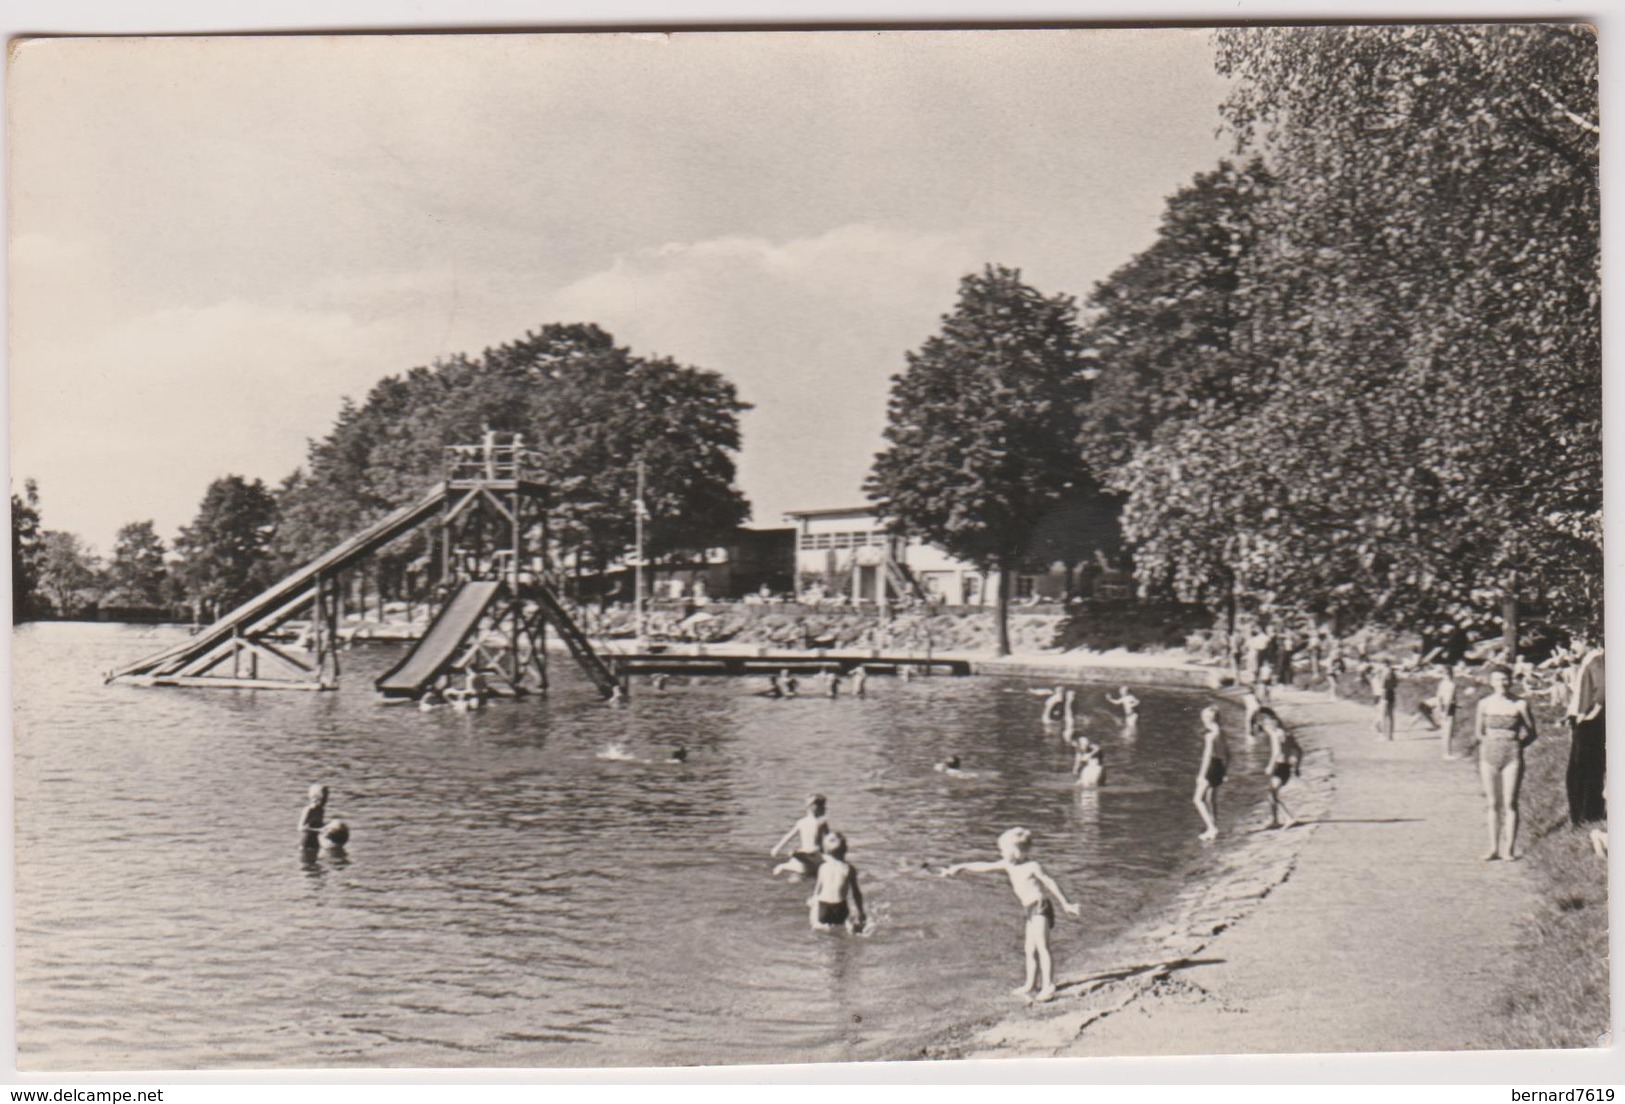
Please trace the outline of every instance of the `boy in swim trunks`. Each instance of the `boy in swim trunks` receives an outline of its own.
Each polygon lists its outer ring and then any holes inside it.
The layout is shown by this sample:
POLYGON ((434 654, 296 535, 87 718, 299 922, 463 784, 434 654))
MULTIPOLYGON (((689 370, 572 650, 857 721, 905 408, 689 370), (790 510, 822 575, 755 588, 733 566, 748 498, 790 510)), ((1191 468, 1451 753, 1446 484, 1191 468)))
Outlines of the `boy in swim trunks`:
POLYGON ((855 867, 845 861, 847 846, 845 837, 831 830, 823 838, 821 863, 818 867, 815 892, 808 900, 810 924, 816 930, 832 931, 845 926, 855 933, 863 929, 865 922, 864 906, 855 867))
POLYGON ((1126 726, 1135 724, 1137 720, 1137 709, 1140 702, 1127 686, 1121 686, 1117 698, 1108 694, 1105 699, 1108 704, 1120 707, 1123 714, 1123 721, 1126 726))
POLYGON ((1268 736, 1270 743, 1270 757, 1265 770, 1268 778, 1270 807, 1270 828, 1293 827, 1299 823, 1279 794, 1293 775, 1301 771, 1302 748, 1273 711, 1265 708, 1258 719, 1260 729, 1268 736), (1285 813, 1284 825, 1279 817, 1285 813))
POLYGON ((1032 999, 1042 1002, 1052 999, 1055 993, 1052 975, 1052 962, 1048 941, 1050 928, 1054 925, 1054 910, 1050 897, 1058 901, 1069 916, 1078 917, 1081 907, 1069 901, 1058 885, 1029 854, 1032 835, 1027 829, 1018 827, 1006 831, 998 838, 999 860, 951 864, 941 872, 943 877, 950 877, 962 871, 977 873, 1006 872, 1015 895, 1025 911, 1024 951, 1025 981, 1014 993, 1026 999, 1036 983, 1040 986, 1032 999))
POLYGON ((812 794, 807 801, 807 813, 795 823, 770 852, 770 857, 776 857, 783 848, 799 835, 799 848, 791 852, 791 857, 773 869, 773 875, 784 873, 807 876, 815 874, 822 860, 822 844, 825 836, 830 830, 825 814, 827 803, 823 794, 812 794))
POLYGON ((1227 739, 1219 722, 1218 706, 1208 705, 1202 712, 1204 747, 1193 800, 1206 826, 1206 830, 1198 837, 1205 842, 1216 839, 1219 833, 1216 816, 1216 800, 1218 788, 1223 782, 1227 771, 1228 755, 1227 739))

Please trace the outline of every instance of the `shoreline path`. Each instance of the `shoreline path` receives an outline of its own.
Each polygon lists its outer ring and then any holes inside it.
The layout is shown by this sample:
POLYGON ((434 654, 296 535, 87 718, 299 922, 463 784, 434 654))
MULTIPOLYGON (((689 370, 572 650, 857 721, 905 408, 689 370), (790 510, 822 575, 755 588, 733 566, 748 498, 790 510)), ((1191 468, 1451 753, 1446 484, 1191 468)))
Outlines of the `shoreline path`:
POLYGON ((1391 744, 1372 738, 1370 705, 1329 701, 1321 691, 1278 691, 1274 704, 1308 750, 1301 783, 1284 794, 1298 816, 1315 823, 1279 832, 1258 831, 1261 813, 1231 806, 1221 821, 1233 847, 1218 850, 1177 904, 1175 918, 1069 959, 1060 972, 1062 1000, 1005 1018, 944 1050, 943 1056, 1116 1056, 1482 1049, 1522 920, 1536 909, 1533 879, 1526 863, 1482 862, 1486 830, 1475 761, 1442 761, 1436 733, 1403 727, 1391 744))

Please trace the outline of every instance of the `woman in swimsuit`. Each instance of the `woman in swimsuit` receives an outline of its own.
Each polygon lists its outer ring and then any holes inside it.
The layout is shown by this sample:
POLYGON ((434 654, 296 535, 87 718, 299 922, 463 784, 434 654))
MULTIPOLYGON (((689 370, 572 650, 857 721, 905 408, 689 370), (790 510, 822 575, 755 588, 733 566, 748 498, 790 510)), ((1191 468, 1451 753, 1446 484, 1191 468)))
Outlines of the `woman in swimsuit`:
POLYGON ((1518 796, 1523 770, 1523 749, 1536 738, 1535 725, 1527 702, 1508 695, 1510 672, 1506 667, 1498 665, 1490 672, 1491 693, 1478 703, 1475 732, 1478 742, 1480 774, 1486 801, 1486 815, 1490 846, 1484 861, 1504 860, 1514 861, 1520 857, 1515 848, 1518 825, 1518 796))
POLYGON ((1193 800, 1207 828, 1199 838, 1205 841, 1216 839, 1219 833, 1216 816, 1216 799, 1218 787, 1223 783, 1227 769, 1228 753, 1227 739, 1219 721, 1218 706, 1208 705, 1202 712, 1204 747, 1193 800))

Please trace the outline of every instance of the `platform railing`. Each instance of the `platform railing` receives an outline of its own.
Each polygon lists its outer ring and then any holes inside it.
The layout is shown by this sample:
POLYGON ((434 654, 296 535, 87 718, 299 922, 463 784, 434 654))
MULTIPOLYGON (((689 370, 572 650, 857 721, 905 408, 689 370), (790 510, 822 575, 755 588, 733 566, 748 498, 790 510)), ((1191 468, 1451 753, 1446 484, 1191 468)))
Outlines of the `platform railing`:
POLYGON ((520 444, 476 444, 447 446, 444 451, 444 467, 447 481, 452 483, 490 481, 514 481, 538 478, 543 470, 541 454, 520 444))

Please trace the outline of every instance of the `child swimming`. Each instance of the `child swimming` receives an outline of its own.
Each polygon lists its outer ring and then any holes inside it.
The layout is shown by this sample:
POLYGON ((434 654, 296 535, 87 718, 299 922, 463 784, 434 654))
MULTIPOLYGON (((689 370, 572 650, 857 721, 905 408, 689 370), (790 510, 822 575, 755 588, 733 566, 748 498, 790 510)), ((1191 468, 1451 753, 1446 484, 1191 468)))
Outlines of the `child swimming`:
POLYGON ((1226 775, 1228 760, 1228 747, 1225 734, 1219 722, 1219 711, 1217 705, 1208 705, 1201 713, 1204 744, 1193 800, 1206 826, 1206 830, 1198 837, 1205 841, 1215 840, 1219 834, 1216 805, 1217 792, 1226 775))
POLYGON ((816 872, 822 860, 822 845, 825 834, 830 831, 826 816, 827 800, 822 794, 809 795, 806 803, 807 811, 770 851, 770 857, 777 857, 780 851, 793 839, 799 838, 799 847, 792 851, 790 858, 773 869, 772 874, 811 875, 816 872))
POLYGON ((833 931, 844 926, 853 932, 862 932, 866 918, 856 868, 845 861, 847 842, 839 833, 831 831, 824 836, 822 844, 822 859, 817 871, 815 891, 808 899, 810 925, 815 930, 833 931))
POLYGON ((1077 917, 1081 907, 1069 901, 1054 880, 1044 872, 1039 863, 1029 857, 1032 834, 1026 828, 1016 827, 1003 832, 998 839, 999 860, 995 861, 976 861, 949 865, 942 872, 942 877, 951 877, 963 871, 975 873, 1006 872, 1017 899, 1025 911, 1024 951, 1025 983, 1013 993, 1027 998, 1036 983, 1040 987, 1032 999, 1042 1002, 1052 999, 1055 993, 1048 933, 1054 922, 1054 911, 1050 898, 1059 903, 1069 916, 1077 917))

